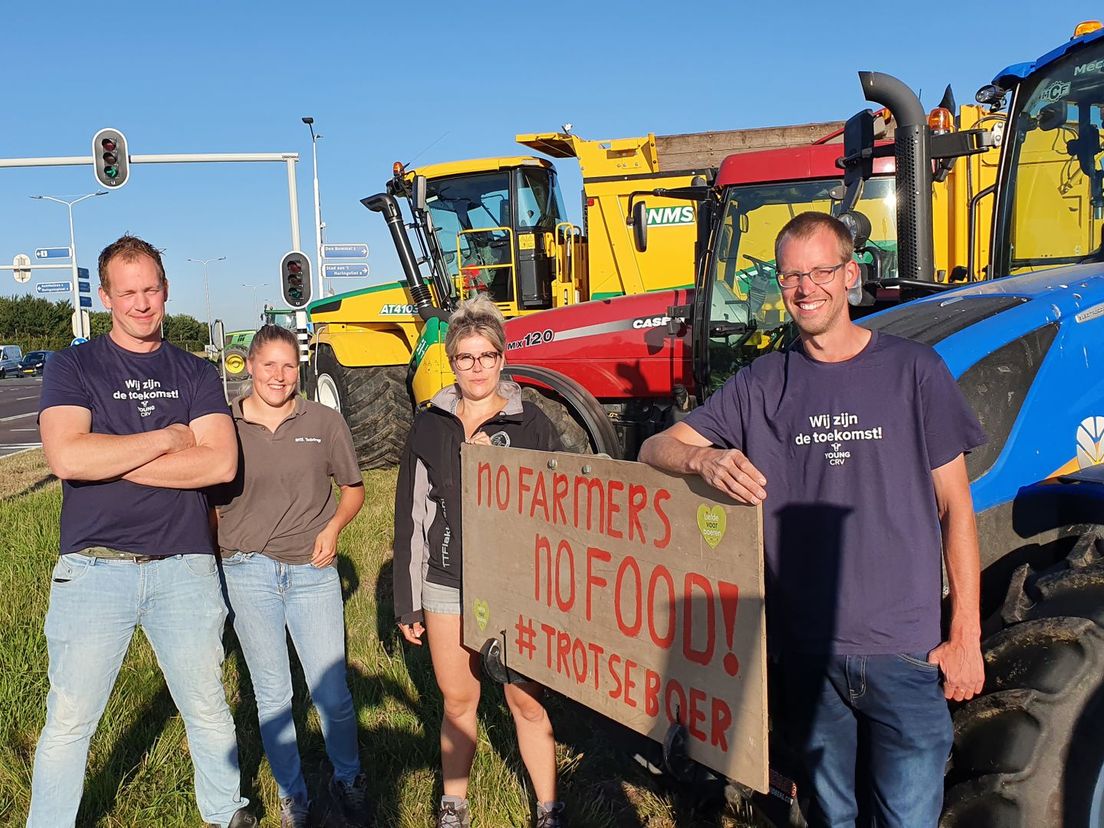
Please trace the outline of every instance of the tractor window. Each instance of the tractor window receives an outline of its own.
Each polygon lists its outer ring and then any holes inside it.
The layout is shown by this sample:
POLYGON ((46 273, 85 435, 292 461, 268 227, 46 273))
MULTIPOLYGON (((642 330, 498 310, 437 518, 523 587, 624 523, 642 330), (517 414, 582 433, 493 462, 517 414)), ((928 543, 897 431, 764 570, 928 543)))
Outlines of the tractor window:
POLYGON ((519 169, 518 204, 518 228, 538 228, 549 231, 553 231, 557 223, 563 221, 565 215, 561 197, 555 182, 554 173, 542 167, 523 167, 519 169))
MULTIPOLYGON (((788 339, 788 319, 775 276, 774 240, 784 225, 797 214, 807 211, 831 212, 833 204, 829 194, 842 181, 831 179, 727 187, 725 203, 714 243, 715 254, 711 265, 713 280, 710 314, 710 386, 719 385, 727 376, 760 353, 780 346, 788 339)), ((872 227, 870 246, 879 250, 884 276, 896 276, 895 188, 891 176, 868 180, 856 209, 869 217, 872 227)))
POLYGON ((431 180, 427 184, 427 203, 438 242, 443 252, 449 275, 455 279, 463 269, 465 293, 476 291, 488 293, 494 302, 509 302, 513 295, 513 260, 509 189, 509 173, 505 172, 483 173, 431 180))
POLYGON ((1101 141, 1102 111, 1104 104, 1104 73, 1100 69, 1104 55, 1104 43, 1098 42, 1069 55, 1023 87, 1005 139, 1011 141, 1008 186, 1009 198, 1002 199, 1001 232, 1005 242, 996 246, 1009 258, 1001 269, 1008 273, 1018 273, 1101 258, 1101 233, 1104 228, 1104 154, 1101 141))

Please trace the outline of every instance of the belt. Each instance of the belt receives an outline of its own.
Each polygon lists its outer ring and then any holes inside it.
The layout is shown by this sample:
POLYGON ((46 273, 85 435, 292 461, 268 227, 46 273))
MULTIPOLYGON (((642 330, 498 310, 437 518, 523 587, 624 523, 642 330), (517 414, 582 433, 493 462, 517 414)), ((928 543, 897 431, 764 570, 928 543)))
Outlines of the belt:
POLYGON ((162 560, 163 556, 155 556, 135 554, 109 548, 105 547, 89 547, 79 551, 79 554, 95 558, 130 561, 139 564, 162 560))

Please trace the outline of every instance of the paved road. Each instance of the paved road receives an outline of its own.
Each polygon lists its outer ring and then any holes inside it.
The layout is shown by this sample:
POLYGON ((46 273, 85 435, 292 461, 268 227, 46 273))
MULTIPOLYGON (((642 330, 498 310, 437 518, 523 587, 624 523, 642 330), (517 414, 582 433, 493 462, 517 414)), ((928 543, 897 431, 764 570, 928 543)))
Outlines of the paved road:
POLYGON ((33 447, 37 447, 41 444, 37 425, 37 409, 42 379, 29 377, 0 379, 0 457, 33 447))
MULTIPOLYGON (((20 378, 0 379, 0 458, 30 448, 39 447, 41 442, 37 424, 37 411, 42 379, 37 378, 20 378)), ((245 389, 245 383, 230 382, 227 386, 231 400, 245 389)))

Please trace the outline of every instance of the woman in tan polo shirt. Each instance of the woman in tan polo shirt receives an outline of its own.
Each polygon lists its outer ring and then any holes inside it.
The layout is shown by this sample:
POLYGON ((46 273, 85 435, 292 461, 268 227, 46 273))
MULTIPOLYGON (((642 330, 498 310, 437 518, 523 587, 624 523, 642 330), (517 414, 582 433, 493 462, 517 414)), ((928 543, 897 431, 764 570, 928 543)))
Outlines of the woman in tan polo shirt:
POLYGON ((286 634, 290 633, 319 717, 328 755, 334 767, 330 792, 349 825, 368 824, 367 781, 359 760, 356 715, 347 683, 343 610, 340 580, 335 565, 339 532, 357 515, 364 501, 364 489, 349 429, 338 412, 297 396, 299 346, 292 331, 268 324, 256 333, 247 356, 252 382, 251 394, 233 401, 232 412, 240 448, 239 476, 218 501, 218 532, 231 617, 247 663, 257 703, 262 741, 279 790, 282 828, 307 826, 310 802, 301 769, 292 712, 292 683, 286 634), (340 500, 335 499, 332 482, 340 487, 340 500))

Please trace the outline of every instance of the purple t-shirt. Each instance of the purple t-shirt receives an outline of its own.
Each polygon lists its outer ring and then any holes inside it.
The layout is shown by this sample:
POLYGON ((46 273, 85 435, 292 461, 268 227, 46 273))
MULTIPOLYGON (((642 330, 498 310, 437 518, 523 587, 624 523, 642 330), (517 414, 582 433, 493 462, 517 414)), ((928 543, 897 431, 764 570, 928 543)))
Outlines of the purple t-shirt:
POLYGON ((716 446, 741 449, 766 478, 764 541, 768 582, 767 603, 771 648, 809 653, 874 654, 928 651, 940 642, 941 536, 931 471, 986 441, 984 433, 941 358, 930 347, 874 331, 868 344, 857 356, 840 363, 821 363, 805 355, 799 344, 788 352, 766 354, 738 373, 684 421, 716 446))
MULTIPOLYGON (((152 353, 133 353, 122 348, 105 335, 79 346, 56 352, 44 376, 39 411, 55 406, 78 406, 90 410, 92 433, 126 435, 160 429, 175 423, 183 424, 212 413, 230 414, 215 366, 165 342, 152 353)), ((160 556, 214 552, 209 526, 207 499, 203 491, 150 487, 119 479, 110 481, 63 481, 60 552, 66 554, 97 545, 137 554, 160 556)))

